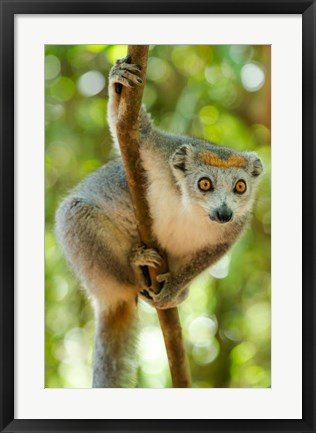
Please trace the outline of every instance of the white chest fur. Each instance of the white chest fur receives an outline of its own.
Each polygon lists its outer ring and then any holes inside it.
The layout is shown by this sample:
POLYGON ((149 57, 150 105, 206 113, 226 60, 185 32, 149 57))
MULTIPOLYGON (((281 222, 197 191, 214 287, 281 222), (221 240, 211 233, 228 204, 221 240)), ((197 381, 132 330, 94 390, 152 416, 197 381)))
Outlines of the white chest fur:
POLYGON ((148 199, 153 221, 153 231, 160 244, 168 253, 178 257, 191 254, 209 245, 217 244, 221 239, 223 234, 221 226, 211 221, 204 210, 191 203, 186 204, 179 190, 174 187, 174 179, 166 162, 163 166, 160 161, 153 161, 150 157, 143 154, 143 162, 148 174, 148 199))

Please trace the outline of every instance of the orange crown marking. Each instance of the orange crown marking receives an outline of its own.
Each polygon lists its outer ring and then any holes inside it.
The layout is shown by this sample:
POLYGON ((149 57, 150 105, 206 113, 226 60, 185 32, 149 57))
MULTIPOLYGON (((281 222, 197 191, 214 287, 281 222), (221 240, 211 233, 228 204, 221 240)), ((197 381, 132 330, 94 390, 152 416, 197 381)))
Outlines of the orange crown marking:
POLYGON ((199 155, 200 159, 208 165, 218 167, 222 167, 226 168, 231 167, 243 167, 247 165, 247 161, 244 157, 237 155, 231 155, 228 159, 224 159, 220 158, 217 154, 210 152, 201 152, 199 155))

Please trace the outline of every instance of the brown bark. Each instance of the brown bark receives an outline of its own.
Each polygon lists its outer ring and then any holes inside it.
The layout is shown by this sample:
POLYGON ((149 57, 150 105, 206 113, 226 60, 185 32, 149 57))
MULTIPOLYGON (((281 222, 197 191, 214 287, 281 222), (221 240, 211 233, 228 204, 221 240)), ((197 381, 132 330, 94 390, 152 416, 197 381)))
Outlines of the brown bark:
MULTIPOLYGON (((157 248, 151 232, 151 219, 147 201, 145 187, 146 183, 145 174, 141 164, 139 152, 139 115, 146 76, 146 72, 148 53, 148 45, 130 45, 128 48, 128 53, 131 57, 131 62, 140 65, 142 69, 141 76, 143 80, 143 84, 132 89, 124 87, 121 95, 118 118, 117 129, 117 133, 127 177, 140 237, 146 246, 152 248, 157 248)), ((169 363, 173 385, 173 387, 180 388, 190 387, 191 384, 187 360, 182 337, 182 333, 177 308, 173 308, 168 310, 157 310, 158 315, 165 342, 169 363)), ((159 286, 156 280, 156 275, 167 272, 168 268, 165 260, 165 265, 157 270, 150 268, 149 271, 153 289, 159 291, 159 286)), ((159 252, 165 257, 162 251, 159 252)))

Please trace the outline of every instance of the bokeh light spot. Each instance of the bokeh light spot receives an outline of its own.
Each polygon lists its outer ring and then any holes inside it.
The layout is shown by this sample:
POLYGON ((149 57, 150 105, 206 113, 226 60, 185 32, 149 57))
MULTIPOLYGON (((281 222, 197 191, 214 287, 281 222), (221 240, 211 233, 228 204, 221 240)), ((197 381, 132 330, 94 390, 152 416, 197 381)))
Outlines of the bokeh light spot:
POLYGON ((253 342, 244 342, 240 344, 239 344, 233 348, 231 352, 231 356, 234 363, 238 364, 242 364, 252 359, 256 352, 256 348, 253 342))
POLYGON ((243 85, 245 89, 251 92, 257 91, 262 88, 265 82, 265 73, 261 65, 260 65, 256 63, 248 63, 242 67, 241 72, 241 80, 243 85))
POLYGON ((214 277, 219 279, 224 278, 228 275, 229 271, 230 258, 227 254, 225 256, 212 266, 209 269, 209 273, 214 277))
POLYGON ((80 93, 85 96, 93 96, 101 92, 105 86, 105 79, 103 75, 98 71, 92 70, 82 75, 79 79, 77 83, 77 86, 80 93))
POLYGON ((140 361, 144 371, 149 374, 159 374, 165 369, 167 365, 167 361, 166 354, 164 348, 164 343, 161 331, 157 328, 153 326, 146 326, 142 331, 140 335, 139 342, 139 351, 141 360, 140 361))
POLYGON ((64 114, 65 113, 64 106, 61 104, 47 104, 46 106, 45 115, 45 119, 46 123, 60 119, 64 114))
POLYGON ((119 59, 124 58, 127 54, 127 49, 126 45, 115 45, 111 47, 106 51, 106 55, 110 63, 114 64, 117 59, 119 59))
POLYGON ((54 285, 55 299, 57 301, 62 301, 67 295, 69 291, 69 284, 67 280, 63 277, 58 275, 56 277, 55 275, 53 282, 54 282, 53 287, 54 285))
POLYGON ((159 58, 155 57, 149 57, 148 59, 147 72, 147 78, 153 81, 163 81, 167 80, 170 74, 170 71, 167 63, 163 60, 159 58))
POLYGON ((193 46, 176 45, 172 52, 172 60, 174 64, 184 75, 188 76, 196 74, 203 70, 204 63, 202 58, 198 56, 193 46))
POLYGON ((253 54, 253 49, 251 46, 247 45, 232 45, 230 48, 230 56, 233 61, 240 64, 244 63, 250 60, 253 54))
POLYGON ((216 333, 218 325, 217 321, 215 316, 211 316, 207 317, 206 316, 202 317, 199 317, 195 319, 190 323, 188 331, 189 337, 190 342, 195 345, 203 345, 211 340, 216 333))
POLYGON ((193 347, 192 354, 193 358, 196 363, 197 364, 202 366, 210 363, 215 360, 219 353, 220 349, 218 341, 214 338, 213 338, 209 341, 208 341, 201 345, 196 345, 193 347))
POLYGON ((246 312, 247 324, 252 334, 258 336, 262 333, 269 332, 270 326, 270 304, 263 302, 257 303, 251 306, 246 312))
POLYGON ((59 59, 54 55, 49 55, 45 56, 45 80, 51 80, 55 78, 59 75, 61 69, 61 65, 59 59))
POLYGON ((247 368, 244 373, 244 380, 248 383, 253 386, 259 386, 259 387, 263 386, 267 387, 270 384, 266 383, 267 381, 267 375, 264 369, 260 366, 256 365, 252 365, 247 368), (264 382, 264 386, 263 383, 262 382, 264 382))
POLYGON ((205 106, 200 110, 199 114, 201 122, 205 125, 211 125, 217 122, 217 121, 219 117, 219 112, 217 108, 216 107, 211 105, 206 105, 208 106, 205 106))
POLYGON ((217 66, 210 66, 205 69, 205 77, 208 83, 213 84, 214 84, 219 80, 221 73, 220 68, 217 66))

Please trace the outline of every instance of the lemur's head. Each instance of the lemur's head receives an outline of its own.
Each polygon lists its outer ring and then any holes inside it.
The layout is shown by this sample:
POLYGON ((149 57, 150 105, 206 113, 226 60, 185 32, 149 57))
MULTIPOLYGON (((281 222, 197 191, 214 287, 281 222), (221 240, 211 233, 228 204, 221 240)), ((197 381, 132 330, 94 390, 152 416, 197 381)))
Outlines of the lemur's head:
POLYGON ((201 208, 211 220, 221 224, 228 223, 245 216, 250 212, 258 179, 263 170, 262 160, 253 152, 240 152, 227 148, 214 145, 210 143, 200 141, 197 145, 185 144, 178 148, 170 159, 171 168, 182 194, 184 206, 188 207, 192 206, 201 208))

